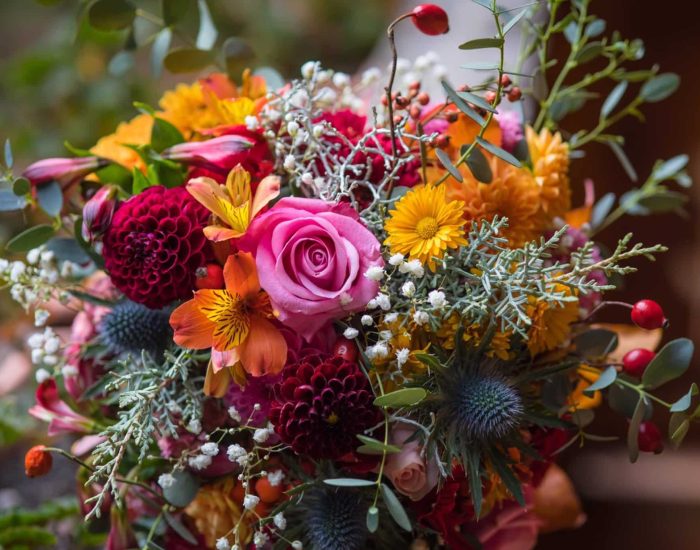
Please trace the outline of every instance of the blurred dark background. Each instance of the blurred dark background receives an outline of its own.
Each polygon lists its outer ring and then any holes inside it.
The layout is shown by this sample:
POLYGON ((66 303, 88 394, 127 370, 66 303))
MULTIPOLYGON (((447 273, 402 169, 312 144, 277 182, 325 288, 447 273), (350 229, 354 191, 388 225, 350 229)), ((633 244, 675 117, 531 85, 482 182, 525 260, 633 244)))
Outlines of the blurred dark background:
MULTIPOLYGON (((45 156, 65 156, 64 141, 87 148, 100 136, 112 131, 118 122, 134 116, 133 100, 155 104, 161 92, 180 80, 191 81, 195 75, 153 75, 146 51, 127 57, 119 56, 125 38, 118 33, 99 33, 80 23, 81 2, 63 1, 3 0, 0 8, 0 139, 11 138, 18 168, 45 156)), ((582 450, 568 451, 563 458, 583 499, 588 521, 580 530, 543 536, 538 549, 622 548, 684 550, 700 549, 700 430, 692 431, 681 451, 642 457, 638 465, 628 466, 623 443, 593 444, 582 450)), ((220 34, 249 38, 257 53, 256 64, 276 67, 286 78, 295 74, 302 61, 316 58, 329 67, 353 73, 369 58, 386 61, 386 49, 382 42, 386 22, 420 2, 393 0, 241 0, 209 3, 220 34)), ((700 110, 697 105, 700 76, 694 54, 700 50, 700 24, 695 0, 679 0, 667 6, 648 0, 593 1, 591 10, 628 38, 641 37, 646 45, 645 68, 657 61, 664 70, 681 74, 682 87, 670 100, 645 106, 646 124, 633 119, 623 121, 618 130, 626 139, 626 151, 643 180, 655 161, 683 153, 691 155, 689 174, 700 180, 700 110)), ((700 224, 695 217, 700 191, 692 188, 687 220, 674 215, 621 219, 598 237, 609 244, 630 230, 642 242, 667 244, 671 250, 652 266, 639 261, 640 272, 630 276, 617 298, 630 301, 648 297, 660 301, 672 323, 665 338, 688 336, 700 342, 698 273, 700 266, 700 224)), ((32 328, 29 321, 17 322, 17 313, 4 292, 0 298, 0 464, 0 508, 21 504, 32 505, 75 488, 69 468, 58 468, 40 482, 23 479, 21 460, 25 449, 35 442, 44 441, 45 428, 25 417, 34 387, 32 369, 21 355, 7 355, 21 348, 32 328)), ((611 190, 620 194, 633 185, 608 148, 595 145, 588 148, 586 157, 573 163, 571 176, 576 200, 582 201, 582 181, 589 177, 595 181, 598 197, 611 190)), ((456 43, 485 34, 480 22, 462 16, 476 9, 468 0, 439 1, 451 15, 452 38, 456 43)), ((688 377, 664 388, 663 397, 673 401, 687 390, 688 378, 700 379, 697 360, 688 377)), ((595 425, 598 433, 622 433, 625 422, 611 415, 600 414, 595 425)), ((593 105, 572 116, 565 124, 569 129, 598 116, 599 105, 593 105)), ((0 216, 0 242, 17 230, 22 219, 0 216)), ((455 75, 462 52, 455 50, 441 61, 455 75)), ((429 50, 432 44, 413 43, 426 39, 414 33, 409 38, 413 50, 429 50)), ((626 313, 610 311, 605 320, 624 322, 626 313)), ((157 11, 157 1, 140 3, 157 11)), ((660 413, 655 419, 662 425, 667 421, 660 413)))

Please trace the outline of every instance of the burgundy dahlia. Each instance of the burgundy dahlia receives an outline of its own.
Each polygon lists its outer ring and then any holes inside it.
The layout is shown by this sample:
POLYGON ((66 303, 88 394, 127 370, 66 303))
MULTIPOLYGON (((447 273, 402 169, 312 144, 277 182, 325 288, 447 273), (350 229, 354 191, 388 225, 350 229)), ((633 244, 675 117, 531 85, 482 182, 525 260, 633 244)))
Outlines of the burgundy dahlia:
POLYGON ((281 382, 275 385, 275 398, 270 411, 270 417, 276 432, 283 441, 291 446, 294 452, 317 459, 336 459, 354 450, 360 444, 355 436, 376 425, 381 417, 380 411, 372 404, 374 398, 369 381, 357 365, 337 356, 317 354, 305 357, 296 363, 287 365, 282 372, 281 382))
POLYGON ((211 257, 211 251, 202 230, 209 220, 209 212, 202 206, 182 187, 168 189, 161 186, 154 186, 120 204, 104 237, 104 250, 105 266, 115 286, 131 300, 151 308, 161 308, 175 300, 189 298, 195 286, 197 269, 205 265, 211 257))

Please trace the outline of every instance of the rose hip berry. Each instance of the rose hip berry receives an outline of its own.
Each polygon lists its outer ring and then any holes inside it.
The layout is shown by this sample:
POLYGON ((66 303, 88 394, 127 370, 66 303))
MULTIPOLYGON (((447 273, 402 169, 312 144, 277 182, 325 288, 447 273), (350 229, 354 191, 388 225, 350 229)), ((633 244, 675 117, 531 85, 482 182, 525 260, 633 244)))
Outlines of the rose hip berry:
POLYGON ((340 337, 336 342, 333 348, 332 353, 337 356, 341 357, 347 361, 352 362, 356 362, 358 355, 358 350, 357 346, 353 341, 343 337, 340 337))
POLYGON ((664 327, 668 324, 661 306, 653 300, 643 299, 634 304, 631 313, 631 320, 638 326, 647 330, 651 330, 664 327))
POLYGON ((664 446, 662 440, 662 435, 658 427, 651 421, 645 421, 640 424, 638 435, 638 442, 639 450, 643 452, 650 452, 656 454, 662 453, 664 446))
POLYGON ((197 270, 196 275, 195 285, 197 289, 221 289, 225 286, 222 267, 217 264, 207 264, 207 265, 197 270))
POLYGON ((648 365, 655 356, 654 352, 650 350, 641 348, 637 348, 630 351, 625 354, 622 360, 624 371, 632 376, 641 377, 648 365))
POLYGON ((46 449, 45 445, 37 445, 28 450, 25 456, 25 472, 27 476, 31 478, 46 475, 51 470, 53 459, 52 461, 52 456, 46 449))
POLYGON ((434 4, 422 4, 415 7, 411 13, 411 17, 414 24, 419 30, 425 34, 433 36, 447 33, 449 30, 448 16, 444 9, 434 4))

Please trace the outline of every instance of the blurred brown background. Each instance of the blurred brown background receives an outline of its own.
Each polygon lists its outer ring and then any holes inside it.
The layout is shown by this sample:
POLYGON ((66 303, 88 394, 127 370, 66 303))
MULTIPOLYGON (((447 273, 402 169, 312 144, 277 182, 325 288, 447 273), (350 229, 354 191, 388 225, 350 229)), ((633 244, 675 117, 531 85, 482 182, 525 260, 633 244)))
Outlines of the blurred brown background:
MULTIPOLYGON (((150 73, 147 57, 137 56, 134 67, 113 67, 109 61, 122 44, 112 36, 94 34, 75 25, 78 2, 67 1, 48 8, 30 0, 2 0, 0 8, 0 138, 11 137, 20 167, 42 156, 61 155, 64 138, 83 148, 134 112, 130 103, 135 99, 154 103, 160 91, 179 79, 166 74, 157 81, 150 73)), ((563 457, 584 500, 588 521, 580 530, 543 536, 538 549, 619 548, 685 550, 700 549, 700 430, 695 426, 681 451, 642 457, 637 465, 628 465, 623 443, 591 445, 582 451, 571 450, 563 457)), ((591 9, 608 23, 608 30, 619 29, 625 37, 640 37, 646 42, 645 68, 657 61, 664 70, 681 74, 682 87, 669 101, 645 106, 646 125, 632 119, 621 122, 620 131, 627 139, 626 151, 643 180, 655 161, 686 152, 691 158, 689 174, 700 181, 700 111, 697 106, 700 75, 694 55, 700 50, 700 25, 696 0, 679 0, 665 4, 648 0, 596 0, 591 9)), ((252 37, 262 61, 289 77, 303 60, 319 59, 328 66, 351 71, 369 57, 388 20, 420 2, 379 0, 239 0, 212 3, 221 32, 252 37)), ((627 278, 627 286, 617 297, 630 301, 646 297, 660 301, 672 323, 666 339, 688 336, 700 343, 700 289, 697 284, 700 265, 700 225, 695 214, 700 200, 700 187, 692 188, 688 220, 673 215, 622 219, 598 237, 607 244, 631 230, 639 241, 664 243, 672 249, 652 266, 639 261, 640 272, 627 278)), ((0 392, 12 389, 0 402, 0 505, 33 504, 58 493, 72 491, 74 481, 61 468, 39 483, 22 480, 21 456, 34 439, 41 439, 45 430, 24 417, 34 383, 29 368, 16 359, 0 371, 0 392), (27 378, 19 390, 10 381, 27 378)), ((611 190, 620 194, 633 185, 608 148, 593 145, 584 159, 575 162, 571 171, 576 200, 582 201, 581 183, 587 176, 595 180, 598 197, 611 190)), ((457 43, 487 33, 477 20, 455 18, 475 9, 468 0, 441 0, 451 16, 452 37, 457 43)), ((32 327, 11 321, 16 314, 5 295, 0 302, 0 362, 12 345, 20 346, 32 327)), ((687 377, 665 388, 663 397, 673 401, 686 391, 690 379, 700 380, 699 359, 687 377)), ((596 422, 597 434, 623 433, 625 421, 602 413, 596 422)), ((599 105, 592 105, 567 121, 567 128, 598 115, 599 105)), ((0 215, 0 242, 15 230, 20 220, 0 215)), ((413 33, 407 40, 417 52, 432 48, 413 33)), ((461 53, 457 51, 443 62, 455 76, 461 53)), ((625 312, 608 312, 605 321, 625 321, 625 312)), ((380 42, 371 59, 385 59, 385 48, 380 42)), ((667 421, 660 413, 655 419, 662 425, 667 421)))

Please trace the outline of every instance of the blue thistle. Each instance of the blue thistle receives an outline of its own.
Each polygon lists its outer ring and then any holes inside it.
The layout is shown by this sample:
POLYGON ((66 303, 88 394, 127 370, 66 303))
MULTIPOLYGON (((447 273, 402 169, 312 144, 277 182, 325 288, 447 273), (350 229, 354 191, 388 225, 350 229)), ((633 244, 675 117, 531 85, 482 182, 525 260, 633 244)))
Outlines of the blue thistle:
POLYGON ((359 550, 365 548, 368 532, 365 523, 365 516, 367 508, 360 494, 345 490, 318 489, 306 495, 304 500, 311 499, 307 504, 306 525, 306 534, 313 550, 359 550))
POLYGON ((462 369, 455 365, 451 368, 444 369, 439 378, 439 392, 436 399, 438 407, 437 414, 440 422, 453 437, 464 442, 475 441, 485 443, 496 442, 511 434, 518 426, 524 412, 523 401, 517 389, 503 376, 497 372, 485 367, 470 369, 462 369))
POLYGON ((172 338, 172 330, 169 323, 170 310, 153 310, 143 305, 128 300, 118 303, 102 320, 98 329, 100 338, 112 353, 118 354, 123 353, 141 354, 142 349, 155 355, 162 353, 172 338))

